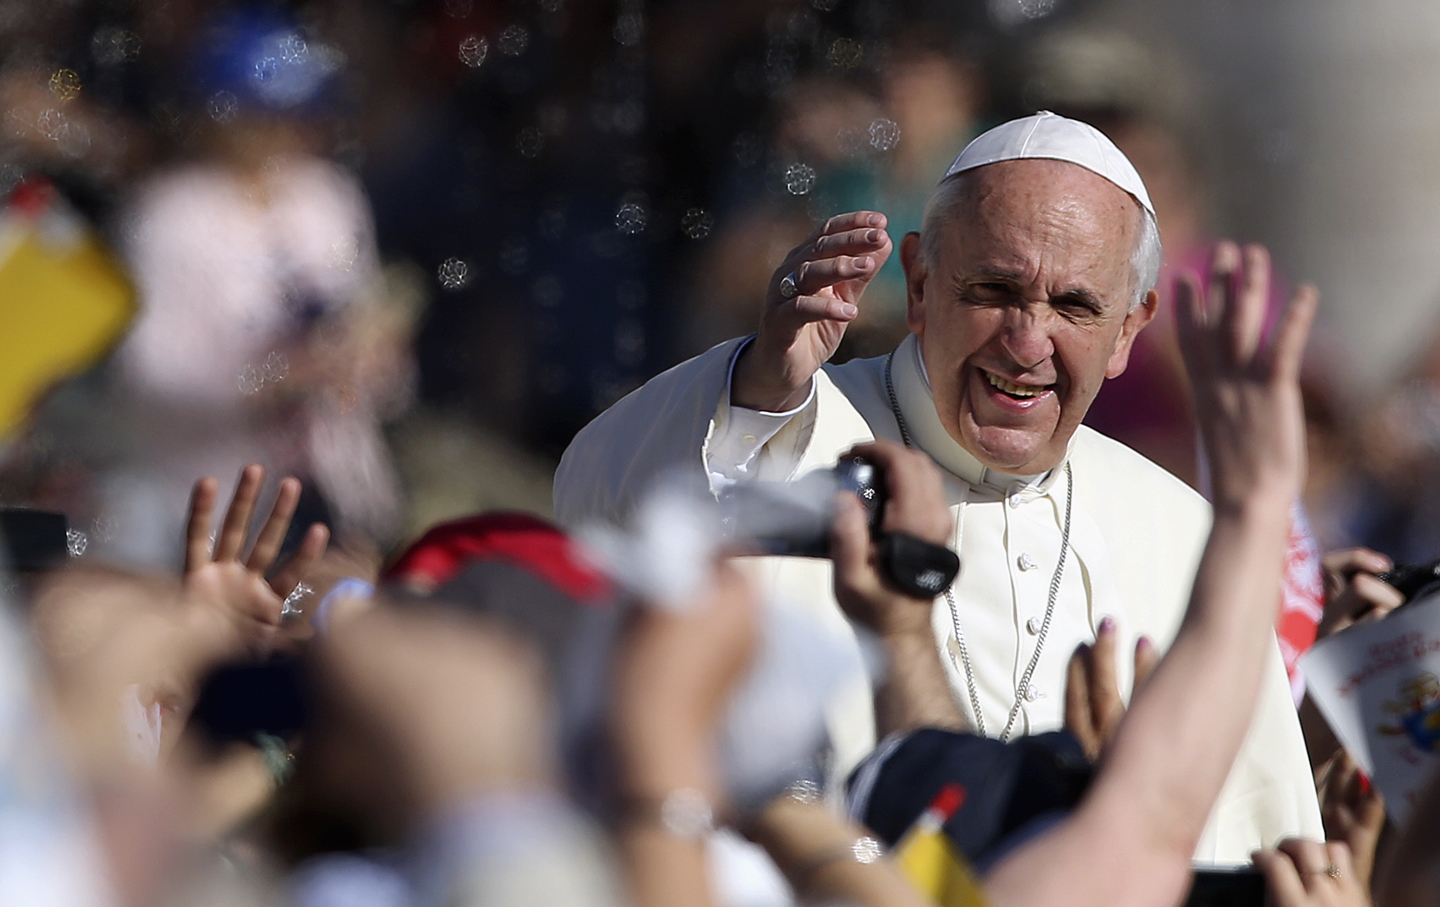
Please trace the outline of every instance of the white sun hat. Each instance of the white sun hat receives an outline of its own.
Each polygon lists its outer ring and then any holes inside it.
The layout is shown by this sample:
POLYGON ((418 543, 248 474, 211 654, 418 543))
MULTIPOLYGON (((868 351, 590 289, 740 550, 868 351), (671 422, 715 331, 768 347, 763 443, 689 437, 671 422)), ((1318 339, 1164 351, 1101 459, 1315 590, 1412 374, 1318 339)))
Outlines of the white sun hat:
POLYGON ((1069 162, 1083 167, 1108 180, 1131 195, 1154 217, 1155 211, 1143 182, 1131 162, 1109 138, 1089 124, 1044 110, 1034 115, 1009 121, 991 129, 971 141, 950 166, 940 182, 971 169, 1002 161, 1026 159, 1049 159, 1069 162))

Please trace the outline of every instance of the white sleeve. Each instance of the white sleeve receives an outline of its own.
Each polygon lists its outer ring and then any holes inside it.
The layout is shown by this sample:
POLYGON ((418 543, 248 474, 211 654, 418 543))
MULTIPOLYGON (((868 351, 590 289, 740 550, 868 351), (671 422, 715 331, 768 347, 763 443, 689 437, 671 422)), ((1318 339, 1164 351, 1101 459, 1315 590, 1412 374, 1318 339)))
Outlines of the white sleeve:
MULTIPOLYGON (((735 363, 748 342, 739 346, 730 361, 725 384, 725 390, 713 433, 705 450, 705 463, 711 490, 716 491, 754 476, 758 469, 759 454, 793 419, 806 411, 815 399, 815 380, 811 377, 808 395, 799 406, 784 412, 770 412, 750 409, 730 404, 729 397, 735 363)), ((799 451, 777 452, 785 462, 798 461, 799 451)))

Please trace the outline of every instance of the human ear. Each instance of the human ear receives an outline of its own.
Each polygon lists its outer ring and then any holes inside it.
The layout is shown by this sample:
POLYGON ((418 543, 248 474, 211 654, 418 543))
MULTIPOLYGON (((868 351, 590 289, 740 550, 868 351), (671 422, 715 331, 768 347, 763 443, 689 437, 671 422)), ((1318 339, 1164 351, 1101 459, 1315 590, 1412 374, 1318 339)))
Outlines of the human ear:
POLYGON ((1153 319, 1158 307, 1158 295, 1156 290, 1152 288, 1141 303, 1128 311, 1122 325, 1120 335, 1108 361, 1105 374, 1107 378, 1116 378, 1126 370, 1133 344, 1140 331, 1153 319))
POLYGON ((906 276, 907 306, 907 324, 910 330, 917 335, 923 333, 924 319, 924 289, 927 273, 920 247, 920 234, 912 231, 903 237, 900 249, 901 263, 906 276))

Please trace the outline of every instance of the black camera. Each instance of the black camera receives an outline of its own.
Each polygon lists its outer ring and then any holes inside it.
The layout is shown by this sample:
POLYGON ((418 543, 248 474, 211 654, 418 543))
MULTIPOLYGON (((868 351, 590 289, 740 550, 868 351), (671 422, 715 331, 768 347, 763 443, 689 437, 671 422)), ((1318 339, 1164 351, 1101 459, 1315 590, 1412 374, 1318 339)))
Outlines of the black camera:
POLYGON ((834 498, 839 491, 853 492, 865 507, 872 534, 878 533, 885 498, 883 477, 875 465, 861 457, 843 459, 831 469, 812 472, 792 482, 757 481, 734 485, 722 492, 718 499, 722 527, 727 536, 764 554, 824 558, 829 556, 831 528, 834 520, 834 498))
POLYGON ((1423 564, 1399 564, 1389 571, 1378 575, 1378 578, 1395 588, 1403 595, 1406 604, 1434 593, 1440 590, 1440 559, 1423 564))

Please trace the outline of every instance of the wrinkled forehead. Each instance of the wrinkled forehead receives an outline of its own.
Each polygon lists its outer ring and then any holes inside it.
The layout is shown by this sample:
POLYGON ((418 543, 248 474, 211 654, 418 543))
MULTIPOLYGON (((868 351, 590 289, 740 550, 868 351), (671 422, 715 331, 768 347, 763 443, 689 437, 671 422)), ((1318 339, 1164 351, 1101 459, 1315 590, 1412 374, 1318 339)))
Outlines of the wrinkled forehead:
POLYGON ((931 197, 932 216, 927 216, 925 228, 942 230, 947 236, 928 237, 931 242, 979 234, 994 239, 1055 244, 1127 267, 1134 255, 1144 214, 1139 202, 1126 191, 1084 167, 1069 162, 1045 159, 1025 159, 997 162, 960 173, 940 184, 931 197))

